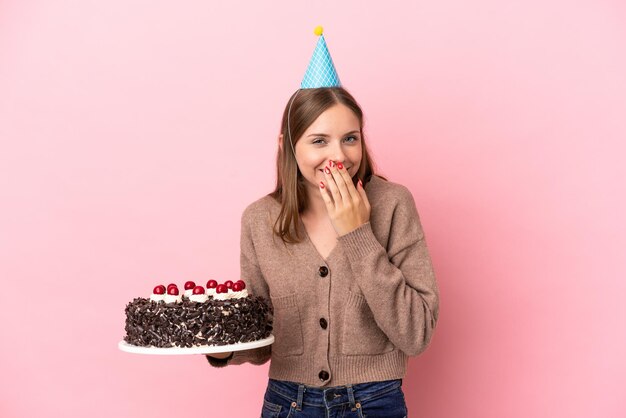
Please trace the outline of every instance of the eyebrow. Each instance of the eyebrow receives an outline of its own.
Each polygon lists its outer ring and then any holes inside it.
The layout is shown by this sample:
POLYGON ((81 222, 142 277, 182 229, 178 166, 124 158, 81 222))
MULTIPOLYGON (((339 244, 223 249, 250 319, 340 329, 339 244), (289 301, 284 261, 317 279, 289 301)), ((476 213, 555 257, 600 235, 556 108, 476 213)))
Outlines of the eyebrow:
MULTIPOLYGON (((315 133, 308 135, 308 137, 313 136, 327 137, 331 136, 326 134, 320 133, 315 133)), ((348 132, 345 134, 343 135, 356 134, 360 134, 360 131, 358 130, 355 130, 348 132)))

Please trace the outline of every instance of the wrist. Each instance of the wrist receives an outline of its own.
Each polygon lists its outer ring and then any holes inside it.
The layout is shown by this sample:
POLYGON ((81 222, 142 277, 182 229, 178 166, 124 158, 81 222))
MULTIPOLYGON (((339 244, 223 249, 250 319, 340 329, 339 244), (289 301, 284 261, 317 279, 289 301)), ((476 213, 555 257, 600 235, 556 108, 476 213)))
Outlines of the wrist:
POLYGON ((364 225, 368 223, 370 221, 365 221, 355 226, 350 227, 343 230, 339 233, 338 232, 339 237, 342 237, 351 233, 362 227, 364 225))

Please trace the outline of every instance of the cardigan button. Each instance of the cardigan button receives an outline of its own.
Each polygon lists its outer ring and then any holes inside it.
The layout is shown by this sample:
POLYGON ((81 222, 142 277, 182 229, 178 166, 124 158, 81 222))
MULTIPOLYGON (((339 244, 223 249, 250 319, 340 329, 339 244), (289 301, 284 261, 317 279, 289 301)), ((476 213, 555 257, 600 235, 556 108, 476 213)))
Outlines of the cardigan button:
POLYGON ((318 375, 321 381, 325 381, 329 379, 329 373, 324 370, 323 370, 319 372, 319 375, 318 375))
POLYGON ((326 319, 325 318, 321 318, 319 321, 320 325, 322 329, 326 329, 328 324, 326 319))
POLYGON ((326 277, 328 275, 329 271, 327 267, 325 266, 321 266, 319 269, 319 275, 322 277, 326 277))

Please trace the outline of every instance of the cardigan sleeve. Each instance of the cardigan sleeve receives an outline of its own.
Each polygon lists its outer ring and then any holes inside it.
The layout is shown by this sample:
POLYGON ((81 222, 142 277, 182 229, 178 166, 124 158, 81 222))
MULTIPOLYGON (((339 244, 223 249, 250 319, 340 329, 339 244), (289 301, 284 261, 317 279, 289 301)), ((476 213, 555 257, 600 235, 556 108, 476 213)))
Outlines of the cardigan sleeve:
POLYGON ((438 317, 439 303, 439 293, 419 216, 412 195, 407 188, 401 186, 391 220, 387 250, 383 247, 374 235, 370 221, 364 224, 349 233, 338 238, 344 249, 359 286, 378 326, 395 346, 410 356, 418 355, 426 349, 432 337, 438 317))
MULTIPOLYGON (((271 301, 267 284, 259 267, 253 242, 250 224, 254 218, 249 207, 242 213, 241 224, 241 247, 240 258, 241 278, 246 284, 252 295, 264 297, 271 308, 271 301)), ((214 367, 223 367, 229 365, 236 365, 248 362, 252 364, 259 365, 266 363, 270 359, 271 353, 271 345, 255 349, 239 351, 235 351, 230 358, 220 360, 207 356, 210 365, 214 367)))

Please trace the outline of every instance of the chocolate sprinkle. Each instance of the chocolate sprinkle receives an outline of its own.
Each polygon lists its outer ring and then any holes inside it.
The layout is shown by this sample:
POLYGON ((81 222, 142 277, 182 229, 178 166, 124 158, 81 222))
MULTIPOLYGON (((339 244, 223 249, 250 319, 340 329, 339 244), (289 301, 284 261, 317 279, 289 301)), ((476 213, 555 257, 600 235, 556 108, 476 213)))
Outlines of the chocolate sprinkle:
POLYGON ((188 347, 210 345, 222 345, 255 341, 269 337, 272 330, 272 311, 263 297, 249 296, 244 298, 223 301, 210 298, 204 303, 193 302, 186 298, 180 303, 155 302, 145 298, 135 298, 126 305, 126 320, 124 341, 135 346, 172 347, 188 347))

